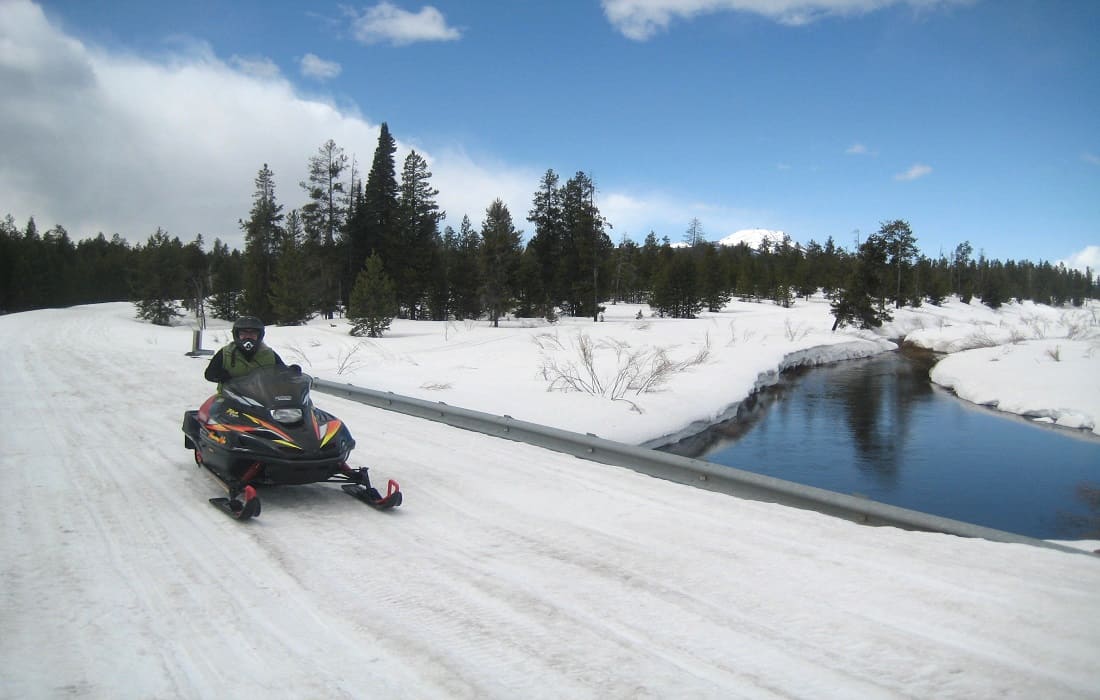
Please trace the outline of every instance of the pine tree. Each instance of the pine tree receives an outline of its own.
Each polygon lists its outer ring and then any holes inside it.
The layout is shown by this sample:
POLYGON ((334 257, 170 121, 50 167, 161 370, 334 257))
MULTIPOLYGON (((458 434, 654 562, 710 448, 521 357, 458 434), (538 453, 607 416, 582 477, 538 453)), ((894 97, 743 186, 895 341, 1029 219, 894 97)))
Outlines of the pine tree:
POLYGON ((611 298, 616 302, 638 303, 641 298, 640 282, 638 272, 638 263, 640 256, 640 249, 637 243, 623 234, 619 244, 613 252, 613 269, 611 285, 611 298))
POLYGON ((413 149, 407 156, 404 164, 397 210, 397 218, 392 245, 387 251, 387 265, 395 284, 399 302, 407 318, 416 319, 422 317, 421 306, 431 282, 433 256, 440 246, 438 223, 446 214, 440 211, 435 199, 439 192, 431 186, 427 161, 413 149))
POLYGON ((352 221, 348 227, 349 242, 352 248, 351 259, 353 269, 360 270, 371 255, 378 253, 389 271, 394 235, 394 229, 397 224, 398 188, 394 159, 396 144, 386 123, 382 123, 371 167, 364 185, 361 199, 356 204, 352 221))
POLYGON ((564 227, 562 205, 562 193, 558 185, 559 177, 552 169, 548 169, 541 179, 533 200, 533 205, 526 219, 535 225, 534 233, 527 245, 525 253, 530 255, 529 267, 535 269, 538 280, 528 284, 541 298, 530 300, 540 314, 549 318, 554 315, 554 308, 562 304, 568 295, 564 271, 564 227))
POLYGON ((282 206, 276 203, 274 175, 265 162, 255 180, 256 190, 253 196, 253 204, 249 220, 240 222, 245 234, 245 247, 244 260, 245 266, 243 311, 265 320, 273 317, 270 300, 271 283, 274 265, 276 245, 281 233, 280 224, 283 218, 282 206))
POLYGON ((510 309, 516 297, 518 283, 517 276, 522 252, 521 243, 523 234, 514 228, 510 212, 502 200, 496 199, 486 211, 486 217, 482 224, 480 266, 482 281, 482 294, 487 311, 494 327, 499 327, 499 318, 510 309))
POLYGON ((942 256, 934 263, 923 255, 919 262, 921 276, 926 279, 927 299, 932 305, 940 306, 951 292, 951 277, 950 264, 946 257, 942 256))
POLYGON ((448 225, 444 229, 439 245, 433 253, 432 260, 432 272, 428 292, 428 305, 433 320, 447 320, 453 316, 454 296, 452 285, 452 280, 457 271, 459 260, 459 238, 452 226, 448 225))
POLYGON ((693 218, 689 224, 689 226, 684 235, 683 242, 691 248, 706 242, 704 237, 703 226, 701 222, 698 218, 693 218))
POLYGON ((308 193, 309 202, 301 208, 301 222, 306 237, 311 243, 317 283, 316 294, 318 307, 326 318, 331 318, 341 299, 341 289, 343 278, 343 260, 346 256, 340 253, 341 242, 336 238, 343 229, 348 217, 350 191, 341 178, 348 165, 348 159, 343 150, 330 139, 319 148, 318 153, 309 159, 309 180, 300 182, 300 187, 308 193))
POLYGON ((205 328, 206 318, 206 299, 209 293, 209 260, 203 249, 204 243, 203 238, 200 233, 193 241, 184 247, 183 270, 186 288, 183 298, 183 307, 194 313, 195 317, 199 324, 200 328, 205 328))
POLYGON ((873 234, 859 246, 859 254, 855 260, 846 285, 836 296, 830 306, 835 319, 833 330, 851 323, 861 328, 876 328, 882 326, 883 322, 891 320, 891 315, 886 311, 880 295, 887 272, 887 243, 883 236, 873 234))
POLYGON ((392 320, 397 313, 398 306, 393 283, 386 273, 380 255, 374 254, 368 259, 364 268, 360 273, 353 288, 349 302, 348 317, 353 324, 350 335, 359 336, 366 335, 373 338, 381 337, 384 331, 388 330, 392 320))
POLYGON ((652 292, 655 276, 658 269, 661 247, 655 232, 651 230, 647 235, 640 250, 638 258, 638 269, 637 274, 639 282, 639 290, 644 298, 652 292))
POLYGON ((243 257, 238 249, 229 250, 228 245, 216 238, 209 260, 212 296, 210 310, 214 317, 229 320, 234 320, 242 314, 244 266, 243 257))
POLYGON ((900 308, 907 296, 902 291, 903 285, 902 281, 903 273, 910 270, 919 253, 916 244, 916 239, 908 223, 902 219, 882 223, 878 234, 883 240, 889 253, 889 265, 893 268, 895 281, 892 292, 888 295, 894 302, 896 308, 900 308))
POLYGON ((308 321, 312 314, 313 307, 310 292, 311 286, 309 273, 304 261, 303 244, 303 229, 298 210, 293 210, 286 216, 286 225, 280 237, 270 295, 270 299, 275 322, 280 325, 300 325, 308 321))
POLYGON ((16 291, 21 280, 18 280, 15 273, 22 255, 21 237, 11 214, 7 214, 5 219, 0 222, 0 314, 20 310, 16 303, 16 291))
POLYGON ((710 312, 720 312, 732 298, 726 278, 724 265, 715 245, 706 242, 696 245, 694 257, 697 265, 696 278, 698 282, 698 297, 703 306, 710 312))
POLYGON ((483 309, 481 298, 482 279, 480 269, 481 240, 479 234, 473 227, 468 216, 464 215, 460 227, 456 243, 457 247, 454 265, 450 274, 450 283, 452 302, 452 311, 457 319, 476 319, 481 316, 483 309))
POLYGON ((182 245, 178 238, 171 240, 166 232, 158 228, 138 254, 138 267, 134 292, 135 303, 138 310, 137 317, 150 321, 156 325, 170 326, 173 319, 183 315, 178 309, 177 302, 183 295, 183 268, 181 264, 182 245))
POLYGON ((322 243, 326 247, 333 246, 347 216, 347 202, 349 193, 341 177, 348 165, 348 159, 343 150, 331 139, 324 143, 308 161, 309 180, 300 182, 300 187, 308 193, 309 202, 301 207, 300 217, 302 227, 306 235, 322 243))
POLYGON ((704 306, 701 296, 697 265, 691 254, 691 249, 673 249, 669 247, 662 253, 661 262, 655 276, 650 303, 659 313, 676 318, 695 318, 704 306))
POLYGON ((594 320, 599 316, 599 300, 606 298, 606 289, 609 277, 610 253, 614 246, 604 228, 609 226, 595 205, 595 185, 587 174, 579 172, 568 181, 562 191, 563 248, 567 288, 566 305, 573 316, 591 315, 594 320))
POLYGON ((78 303, 94 303, 112 301, 121 301, 129 299, 132 286, 132 274, 134 267, 134 254, 128 243, 115 234, 109 242, 103 234, 99 233, 94 239, 88 239, 78 242, 76 246, 77 269, 74 273, 78 279, 78 303))

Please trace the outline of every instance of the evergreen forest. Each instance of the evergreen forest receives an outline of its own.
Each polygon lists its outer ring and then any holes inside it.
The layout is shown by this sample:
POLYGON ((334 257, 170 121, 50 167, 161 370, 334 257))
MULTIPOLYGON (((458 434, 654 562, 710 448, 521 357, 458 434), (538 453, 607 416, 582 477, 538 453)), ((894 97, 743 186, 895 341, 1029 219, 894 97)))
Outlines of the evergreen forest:
POLYGON ((596 204, 596 184, 582 171, 565 181, 549 169, 535 186, 529 210, 520 224, 501 200, 489 202, 477 225, 464 215, 457 230, 445 225, 426 159, 413 150, 397 173, 395 140, 384 122, 368 174, 363 178, 343 149, 329 139, 308 161, 308 180, 299 183, 298 207, 286 209, 276 193, 276 174, 265 164, 256 172, 251 207, 242 201, 244 250, 231 249, 217 238, 208 251, 202 235, 187 243, 159 228, 144 241, 132 245, 117 234, 74 241, 61 225, 40 233, 33 218, 20 228, 9 213, 0 223, 0 313, 113 301, 134 301, 140 317, 164 325, 188 311, 230 320, 248 312, 269 324, 298 325, 312 318, 344 315, 352 321, 352 334, 380 336, 393 318, 444 320, 485 319, 495 324, 507 316, 555 319, 561 314, 598 319, 604 302, 648 303, 664 317, 691 318, 703 310, 716 311, 733 298, 784 305, 821 290, 830 298, 837 326, 875 327, 890 318, 890 308, 942 303, 950 294, 996 307, 1013 300, 1080 305, 1099 294, 1095 270, 1082 272, 1046 262, 990 260, 966 241, 933 259, 919 251, 916 235, 904 219, 888 220, 849 251, 830 238, 798 245, 785 236, 755 248, 708 243, 700 220, 692 218, 676 241, 652 231, 639 243, 623 235, 616 245, 596 204))

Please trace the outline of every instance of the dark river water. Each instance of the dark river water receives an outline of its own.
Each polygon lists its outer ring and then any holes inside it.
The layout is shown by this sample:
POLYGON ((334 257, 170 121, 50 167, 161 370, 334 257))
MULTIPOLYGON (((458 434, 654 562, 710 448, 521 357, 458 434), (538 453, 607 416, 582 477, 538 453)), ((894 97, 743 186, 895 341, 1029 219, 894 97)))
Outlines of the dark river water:
POLYGON ((1100 539, 1100 440, 1092 435, 1042 425, 966 403, 932 384, 927 374, 935 359, 928 353, 899 352, 787 374, 777 386, 760 393, 737 419, 715 426, 703 433, 664 450, 787 480, 1011 532, 1046 539, 1100 539))

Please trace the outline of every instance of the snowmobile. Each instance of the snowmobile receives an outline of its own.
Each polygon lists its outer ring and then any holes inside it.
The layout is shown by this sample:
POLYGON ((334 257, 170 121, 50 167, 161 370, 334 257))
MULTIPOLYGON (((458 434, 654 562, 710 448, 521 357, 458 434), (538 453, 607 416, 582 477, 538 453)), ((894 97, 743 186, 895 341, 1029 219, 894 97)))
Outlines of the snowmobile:
POLYGON ((183 417, 184 447, 193 451, 196 463, 210 472, 228 492, 228 497, 209 499, 211 503, 237 519, 245 520, 259 515, 261 507, 256 486, 297 485, 321 482, 342 482, 344 491, 379 510, 386 510, 402 504, 402 494, 397 481, 389 480, 385 497, 370 484, 367 468, 349 468, 347 460, 356 443, 346 425, 336 417, 314 406, 309 396, 313 378, 295 366, 264 368, 227 382, 197 410, 187 410, 183 417))

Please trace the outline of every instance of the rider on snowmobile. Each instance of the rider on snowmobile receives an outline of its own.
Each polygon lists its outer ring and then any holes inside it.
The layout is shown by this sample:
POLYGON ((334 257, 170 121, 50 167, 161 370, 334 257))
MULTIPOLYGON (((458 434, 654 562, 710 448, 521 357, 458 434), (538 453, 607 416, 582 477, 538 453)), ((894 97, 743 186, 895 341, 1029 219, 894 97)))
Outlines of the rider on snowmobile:
POLYGON ((205 371, 204 376, 209 381, 218 383, 220 392, 222 383, 248 374, 254 370, 264 367, 286 367, 285 363, 278 354, 263 342, 265 331, 263 322, 255 316, 242 316, 235 321, 232 328, 233 341, 217 351, 212 358, 205 371))

